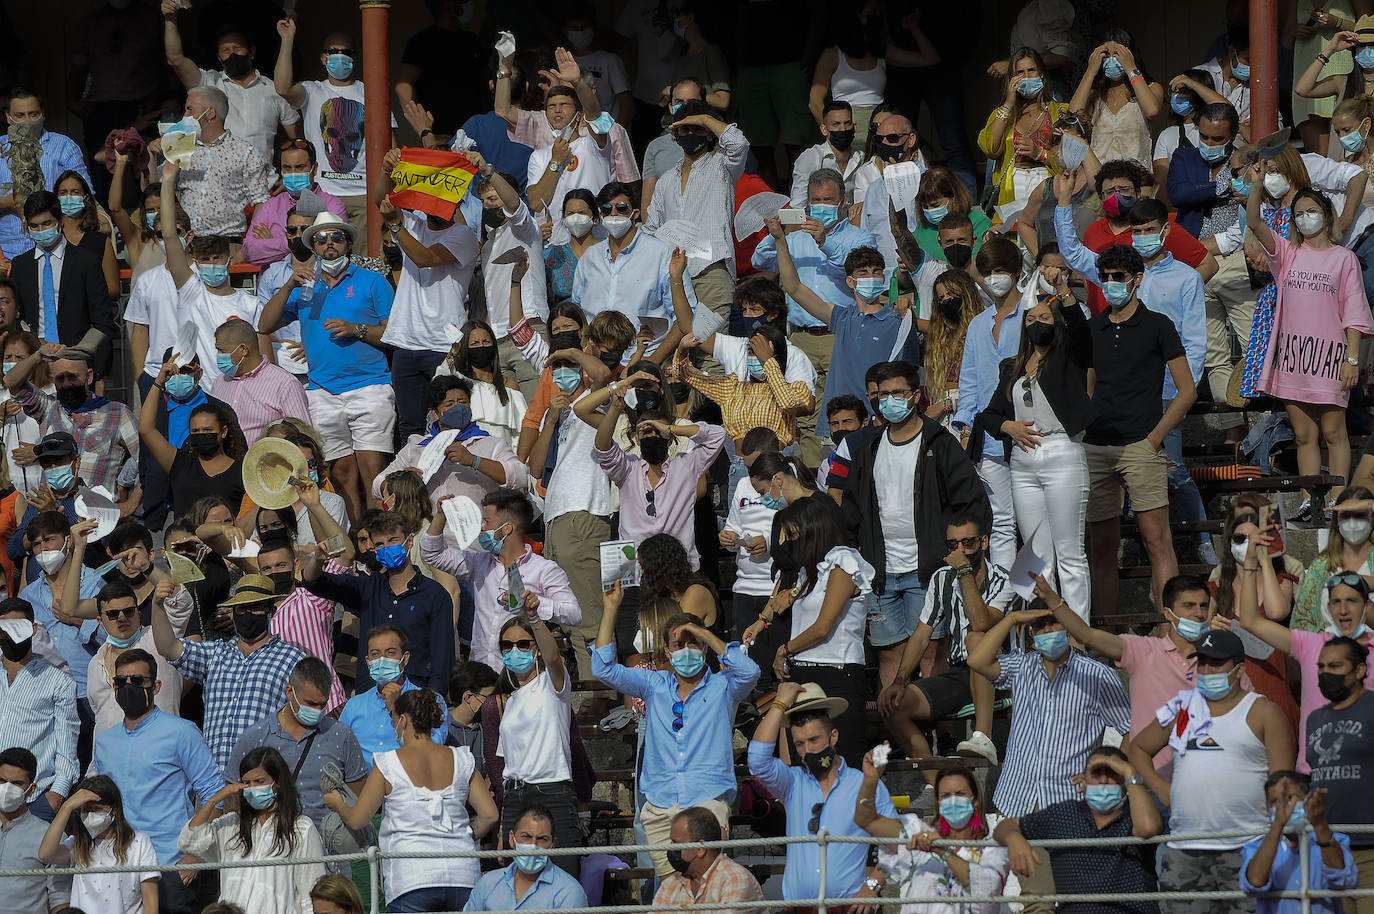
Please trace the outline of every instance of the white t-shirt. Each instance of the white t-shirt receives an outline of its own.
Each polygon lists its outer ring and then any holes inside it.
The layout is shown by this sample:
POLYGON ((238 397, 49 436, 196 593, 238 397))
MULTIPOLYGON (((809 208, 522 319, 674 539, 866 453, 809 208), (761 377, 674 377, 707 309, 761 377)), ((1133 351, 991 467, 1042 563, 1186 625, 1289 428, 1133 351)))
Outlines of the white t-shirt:
MULTIPOLYGON (((1316 153, 1304 153, 1301 158, 1309 176, 1312 186, 1325 192, 1330 199, 1336 213, 1340 214, 1344 209, 1349 181, 1365 173, 1363 168, 1351 162, 1335 160, 1316 153)), ((1360 206, 1349 229, 1343 236, 1343 243, 1348 244, 1362 232, 1374 219, 1374 212, 1367 207, 1360 206)))
POLYGON ((903 444, 893 444, 889 433, 884 433, 878 448, 874 468, 880 519, 886 553, 886 574, 896 574, 918 570, 918 544, 915 524, 914 497, 915 469, 923 438, 921 434, 903 444))
POLYGON ((742 544, 746 540, 761 536, 771 545, 771 529, 776 510, 763 505, 748 476, 739 480, 731 502, 724 529, 736 533, 741 544, 736 549, 737 573, 734 586, 734 592, 754 596, 770 596, 773 586, 771 557, 767 551, 757 556, 748 555, 742 544))
POLYGON ((408 257, 404 258, 383 342, 396 348, 412 351, 448 352, 450 347, 445 334, 445 325, 452 322, 460 326, 467 321, 467 291, 478 257, 478 239, 472 228, 459 222, 442 229, 431 229, 425 214, 413 211, 402 211, 404 228, 425 248, 440 244, 455 255, 456 263, 424 268, 418 266, 408 257))
MULTIPOLYGON (((313 144, 319 158, 318 184, 325 191, 339 197, 367 195, 365 148, 365 118, 364 83, 358 80, 347 86, 337 86, 326 80, 301 82, 306 94, 306 102, 302 109, 305 138, 313 144)), ((394 115, 391 119, 391 128, 396 128, 394 115)))
POLYGON ((564 782, 571 780, 570 722, 571 718, 571 681, 565 670, 563 688, 555 691, 548 670, 543 670, 530 681, 516 690, 508 700, 502 717, 496 754, 504 760, 504 777, 537 784, 564 782))
POLYGON ((617 94, 632 91, 625 67, 619 55, 603 50, 597 50, 586 54, 578 54, 574 55, 583 73, 589 77, 592 82, 597 99, 602 109, 611 114, 615 120, 620 121, 622 113, 618 110, 617 94))
POLYGON ((799 599, 792 606, 791 638, 795 638, 817 622, 824 603, 831 569, 838 568, 850 574, 859 592, 848 600, 830 637, 824 641, 795 655, 801 662, 843 664, 863 663, 867 613, 865 597, 871 592, 875 571, 852 546, 834 546, 817 566, 817 583, 810 593, 799 599))
POLYGON ((221 376, 217 366, 215 343, 215 331, 222 324, 232 318, 248 321, 252 327, 257 328, 262 305, 255 296, 236 289, 227 295, 212 294, 195 274, 178 290, 179 313, 184 320, 193 320, 197 326, 197 351, 203 373, 200 385, 207 393, 221 376))
MULTIPOLYGON (((153 378, 160 372, 164 352, 175 345, 181 325, 186 319, 179 316, 178 306, 179 298, 174 280, 164 264, 147 270, 134 282, 125 313, 125 322, 148 326, 148 350, 142 370, 153 378)), ((197 281, 194 276, 188 285, 197 281)))
MULTIPOLYGON (((123 861, 117 860, 114 853, 114 840, 110 838, 95 843, 92 849, 90 865, 94 867, 124 865, 149 867, 147 871, 134 873, 82 873, 72 878, 70 905, 85 911, 106 914, 141 914, 144 910, 141 888, 143 881, 160 879, 160 875, 156 868, 158 862, 153 844, 146 834, 136 832, 123 861)), ((70 850, 74 839, 68 835, 61 843, 70 850)))
MULTIPOLYGON (((583 511, 599 517, 608 517, 614 510, 612 487, 608 479, 595 460, 593 443, 597 429, 579 419, 570 408, 563 416, 556 432, 558 450, 544 501, 544 515, 546 523, 560 516, 576 511, 583 511)), ((542 476, 544 466, 530 467, 532 477, 542 476)), ((551 409, 544 417, 544 422, 554 421, 551 409)), ((586 396, 585 392, 576 399, 586 396)))
POLYGON ((494 259, 517 247, 524 248, 528 256, 528 268, 521 282, 520 304, 526 317, 548 320, 547 288, 542 234, 527 205, 522 201, 515 214, 506 214, 506 220, 495 232, 490 233, 481 254, 489 323, 498 341, 509 331, 509 296, 514 265, 491 263, 494 259))
MULTIPOLYGON (((1156 141, 1153 153, 1153 160, 1171 160, 1174 153, 1181 145, 1180 134, 1180 126, 1172 125, 1162 130, 1156 141)), ((1182 133, 1195 148, 1199 141, 1198 132, 1195 124, 1183 124, 1182 133)))
MULTIPOLYGON (((546 212, 556 231, 562 226, 562 203, 568 192, 579 188, 588 190, 595 196, 611 179, 611 150, 609 141, 605 149, 601 148, 584 128, 581 133, 571 144, 571 160, 560 174, 546 212)), ((527 171, 527 183, 532 186, 542 178, 550 163, 552 155, 552 145, 536 148, 530 156, 527 171)))

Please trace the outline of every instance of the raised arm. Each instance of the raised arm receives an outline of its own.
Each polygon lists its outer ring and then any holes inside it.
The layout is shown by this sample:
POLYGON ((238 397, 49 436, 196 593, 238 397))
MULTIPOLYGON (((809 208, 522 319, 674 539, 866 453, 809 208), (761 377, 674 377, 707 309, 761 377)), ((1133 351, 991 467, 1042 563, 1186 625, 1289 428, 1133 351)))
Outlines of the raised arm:
POLYGON ((166 255, 166 266, 173 279, 177 290, 181 289, 193 276, 188 257, 176 234, 176 220, 173 215, 177 212, 176 187, 180 168, 177 163, 169 159, 162 165, 161 204, 161 211, 170 217, 159 219, 166 255))
POLYGON ((495 77, 494 102, 494 112, 508 123, 509 127, 513 129, 518 126, 519 110, 511 103, 511 59, 503 55, 499 60, 495 77))
POLYGON ((1246 557, 1239 570, 1241 578, 1240 596, 1237 608, 1238 618, 1242 627, 1275 649, 1286 654, 1292 654, 1292 632, 1287 626, 1274 621, 1261 613, 1258 605, 1259 591, 1260 563, 1268 560, 1268 545, 1273 540, 1268 531, 1255 529, 1249 536, 1246 557))
MULTIPOLYGON (((1267 222, 1262 218, 1261 211, 1262 194, 1258 190, 1262 177, 1261 168, 1258 162, 1245 166, 1245 180, 1250 181, 1255 189, 1248 195, 1246 202, 1247 226, 1266 253, 1273 255, 1277 250, 1272 232, 1267 222)), ((1170 197, 1174 198, 1171 190, 1170 197)))
POLYGON ((164 21, 163 39, 167 63, 185 89, 190 89, 200 85, 201 74, 197 65, 184 55, 178 25, 178 11, 180 7, 178 0, 162 0, 162 13, 164 21))
POLYGON ((558 182, 564 168, 568 167, 571 157, 571 141, 557 136, 551 145, 549 166, 544 169, 537 180, 527 185, 527 196, 531 210, 537 212, 545 210, 552 204, 558 182))
POLYGON ((785 293, 793 299, 814 317, 829 326, 834 306, 820 298, 816 293, 802 284, 784 237, 783 230, 779 218, 775 216, 766 220, 768 231, 775 241, 779 272, 779 281, 785 293))
POLYGON ((140 410, 138 430, 141 442, 165 473, 169 473, 177 455, 178 451, 157 428, 157 414, 162 405, 162 396, 167 380, 179 370, 174 361, 170 360, 162 365, 149 393, 143 400, 140 410))
MULTIPOLYGON (((139 242, 142 236, 140 231, 129 217, 123 206, 124 184, 130 159, 126 154, 115 152, 115 163, 108 200, 110 213, 118 232, 125 240, 126 246, 137 245, 137 249, 142 250, 139 242)), ((133 364, 142 364, 138 360, 133 364)))
POLYGON ((59 621, 69 625, 80 626, 83 620, 97 618, 97 606, 94 599, 82 600, 80 593, 85 554, 89 535, 96 527, 95 520, 84 520, 72 526, 72 552, 62 570, 62 580, 61 599, 53 601, 52 610, 59 621))
POLYGON ((170 661, 175 661, 181 657, 185 649, 183 642, 175 634, 165 608, 165 601, 171 597, 177 586, 169 579, 164 579, 156 585, 151 611, 151 620, 155 646, 159 654, 170 661))
POLYGON ((1119 636, 1111 632, 1090 627, 1047 582, 1041 575, 1035 575, 1035 593, 1042 598, 1071 638, 1115 661, 1121 660, 1124 655, 1124 642, 1119 636))
POLYGON ((297 25, 294 19, 287 18, 279 21, 276 26, 280 37, 280 48, 274 71, 274 87, 278 94, 294 107, 299 109, 305 105, 307 97, 304 85, 294 81, 292 61, 292 52, 297 30, 297 25))

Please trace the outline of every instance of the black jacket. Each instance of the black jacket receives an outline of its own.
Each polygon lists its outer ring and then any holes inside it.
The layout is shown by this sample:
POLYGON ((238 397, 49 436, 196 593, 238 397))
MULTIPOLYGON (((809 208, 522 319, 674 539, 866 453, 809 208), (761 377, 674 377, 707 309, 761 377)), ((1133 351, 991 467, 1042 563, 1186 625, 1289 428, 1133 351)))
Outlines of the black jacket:
MULTIPOLYGON (((1097 418, 1098 410, 1087 391, 1087 374, 1092 365, 1092 343, 1087 320, 1076 305, 1061 310, 1068 331, 1060 344, 1048 353, 1038 380, 1040 389, 1069 436, 1073 437, 1084 431, 1097 418)), ((1004 421, 1015 421, 1015 405, 1007 392, 1015 359, 1006 359, 1001 363, 997 388, 987 408, 977 415, 976 424, 1004 442, 1005 456, 1009 457, 1014 446, 1011 438, 1000 431, 1004 421)), ((1019 389, 1013 389, 1013 395, 1020 396, 1019 389)))
MULTIPOLYGON (((950 517, 958 513, 973 512, 985 531, 991 528, 992 512, 983 484, 969 458, 956 439, 938 423, 923 417, 920 448, 916 460, 913 508, 919 553, 918 577, 923 584, 944 564, 946 531, 950 517)), ((842 508, 847 526, 862 555, 876 569, 874 592, 881 593, 885 584, 886 551, 880 519, 874 472, 877 451, 886 433, 874 433, 853 453, 848 484, 845 489, 842 508)))
MULTIPOLYGON (((72 346, 79 344, 89 329, 103 333, 104 339, 97 349, 93 366, 98 377, 108 375, 112 349, 111 342, 117 330, 102 267, 103 241, 100 255, 96 253, 93 245, 66 244, 58 287, 56 337, 48 327, 49 340, 72 346)), ((18 290, 20 315, 36 335, 39 330, 42 305, 39 278, 42 267, 39 250, 35 248, 13 259, 10 275, 18 290)), ((104 239, 97 232, 95 238, 104 239)))

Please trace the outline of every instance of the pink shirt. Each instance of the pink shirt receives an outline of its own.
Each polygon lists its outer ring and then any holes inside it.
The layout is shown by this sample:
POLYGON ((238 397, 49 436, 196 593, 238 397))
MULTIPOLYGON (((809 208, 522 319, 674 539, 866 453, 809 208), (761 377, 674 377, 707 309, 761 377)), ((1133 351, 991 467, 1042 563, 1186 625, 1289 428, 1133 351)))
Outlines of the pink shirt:
MULTIPOLYGON (((336 603, 316 595, 298 585, 280 604, 270 620, 270 631, 285 641, 298 647, 311 656, 324 661, 330 670, 331 683, 326 710, 331 713, 345 704, 344 689, 334 667, 333 627, 336 603)), ((331 560, 325 567, 326 573, 345 574, 351 570, 331 560)))
MULTIPOLYGON (((1116 665, 1130 674, 1129 693, 1131 708, 1131 736, 1135 736, 1156 719, 1156 711, 1179 693, 1196 687, 1192 677, 1197 662, 1187 659, 1167 635, 1148 637, 1130 634, 1119 635, 1123 646, 1123 653, 1116 665)), ((1172 763, 1172 753, 1167 746, 1153 757, 1157 769, 1166 769, 1172 763)))
MULTIPOLYGON (((1308 717, 1313 710, 1330 703, 1321 693, 1318 686, 1317 662, 1321 649, 1333 636, 1328 632, 1312 632, 1300 630, 1291 630, 1291 657, 1299 663, 1301 672, 1300 716, 1298 739, 1297 770, 1306 773, 1311 770, 1305 756, 1307 724, 1308 717)), ((1374 666, 1370 666, 1364 684, 1367 689, 1374 689, 1374 666)), ((1369 645, 1368 636, 1361 638, 1361 643, 1369 645)))
MULTIPOLYGON (((624 127, 617 122, 607 135, 610 148, 612 178, 616 181, 631 183, 640 180, 641 174, 634 156, 630 137, 624 127)), ((542 111, 527 111, 517 108, 517 126, 508 129, 508 134, 513 141, 528 146, 532 149, 551 146, 554 138, 546 116, 542 111)))
POLYGON ((1345 329, 1357 328, 1364 337, 1371 334, 1369 305, 1364 293, 1359 262, 1353 252, 1339 245, 1320 250, 1307 245, 1295 245, 1279 235, 1274 235, 1275 253, 1265 252, 1278 285, 1278 301, 1258 389, 1277 398, 1309 404, 1347 405, 1349 392, 1341 389, 1340 373, 1346 354, 1345 329))
MULTIPOLYGON (((297 199, 284 189, 257 206, 254 210, 248 231, 243 235, 242 254, 248 263, 263 266, 282 260, 289 252, 285 229, 288 211, 296 205, 297 199), (267 226, 272 233, 269 239, 256 238, 253 229, 261 224, 267 226)), ((345 204, 337 197, 317 187, 311 188, 324 202, 328 210, 347 220, 345 204)))
POLYGON ((278 366, 264 360, 258 367, 245 374, 219 377, 212 386, 211 395, 231 406, 234 410, 247 442, 250 447, 259 439, 268 424, 285 416, 309 420, 307 400, 301 383, 295 376, 278 366))

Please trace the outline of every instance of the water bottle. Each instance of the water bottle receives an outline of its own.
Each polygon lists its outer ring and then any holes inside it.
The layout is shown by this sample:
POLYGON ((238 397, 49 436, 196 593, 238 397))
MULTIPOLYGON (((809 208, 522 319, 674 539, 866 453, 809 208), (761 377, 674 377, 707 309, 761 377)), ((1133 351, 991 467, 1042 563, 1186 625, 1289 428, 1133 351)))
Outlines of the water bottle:
POLYGON ((320 281, 320 269, 318 265, 318 258, 313 258, 315 264, 315 274, 314 281, 307 285, 301 286, 299 290, 298 300, 304 302, 309 302, 313 301, 315 285, 320 281))

